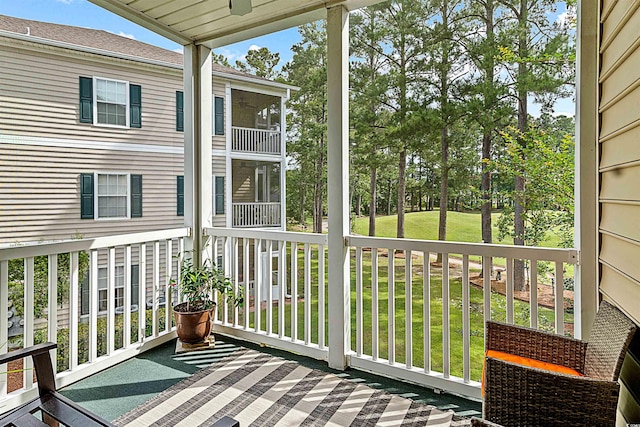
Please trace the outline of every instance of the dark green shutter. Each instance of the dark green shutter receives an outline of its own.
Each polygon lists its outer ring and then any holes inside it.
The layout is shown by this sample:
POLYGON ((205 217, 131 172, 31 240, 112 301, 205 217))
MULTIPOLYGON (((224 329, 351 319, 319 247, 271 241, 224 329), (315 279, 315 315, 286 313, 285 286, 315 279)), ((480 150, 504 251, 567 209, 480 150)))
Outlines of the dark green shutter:
POLYGON ((215 131, 215 135, 225 135, 224 128, 224 98, 219 97, 215 97, 214 109, 215 111, 214 118, 215 116, 214 125, 215 131))
POLYGON ((81 285, 81 290, 80 295, 81 293, 80 314, 83 315, 88 315, 89 313, 90 302, 89 299, 89 269, 84 278, 81 282, 80 287, 81 285))
POLYGON ((79 121, 82 123, 93 123, 93 92, 92 87, 93 79, 90 77, 79 77, 79 91, 80 113, 79 121))
POLYGON ((184 176, 177 176, 177 216, 184 216, 184 176))
POLYGON ((131 183, 131 218, 142 217, 142 175, 131 175, 130 179, 131 183))
POLYGON ((184 96, 182 91, 176 91, 176 131, 184 131, 184 96))
POLYGON ((130 96, 130 128, 141 128, 141 86, 137 85, 129 84, 130 96))
POLYGON ((94 174, 80 174, 80 184, 81 206, 81 219, 94 219, 94 174))
MULTIPOLYGON (((131 305, 138 304, 139 300, 139 265, 131 265, 131 305)), ((143 309, 140 306, 139 309, 143 309)))
POLYGON ((215 176, 215 214, 224 214, 224 176, 215 176))

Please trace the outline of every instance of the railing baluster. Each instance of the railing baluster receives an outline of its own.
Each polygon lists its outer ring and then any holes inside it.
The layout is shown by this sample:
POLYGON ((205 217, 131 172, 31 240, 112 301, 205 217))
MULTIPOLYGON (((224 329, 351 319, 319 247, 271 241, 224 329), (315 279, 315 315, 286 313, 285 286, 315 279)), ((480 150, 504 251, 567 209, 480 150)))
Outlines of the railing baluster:
POLYGON ((563 293, 564 289, 563 264, 559 262, 555 262, 555 281, 554 285, 555 291, 555 332, 558 334, 564 335, 564 297, 563 293))
POLYGON ((159 323, 158 318, 159 304, 158 297, 159 299, 160 277, 160 244, 157 240, 153 242, 153 275, 152 298, 152 324, 153 336, 157 337, 159 333, 159 323))
POLYGON ((394 249, 390 248, 388 250, 388 363, 391 365, 395 364, 395 256, 394 249))
MULTIPOLYGON (((131 251, 131 245, 126 245, 124 249, 124 301, 123 324, 123 348, 128 348, 131 343, 131 315, 132 293, 131 266, 132 262, 131 251)), ((139 304, 139 310, 141 309, 139 304)))
POLYGON ((412 251, 408 249, 405 253, 405 312, 406 316, 405 321, 405 346, 406 368, 411 369, 413 365, 412 353, 413 351, 413 341, 412 306, 413 299, 412 286, 412 251))
POLYGON ((69 273, 70 285, 69 296, 70 314, 69 337, 69 369, 72 371, 76 369, 78 364, 78 327, 80 319, 79 318, 79 296, 80 292, 79 285, 79 274, 78 267, 79 261, 79 256, 78 252, 72 252, 69 254, 70 258, 70 269, 69 273))
POLYGON ((531 277, 530 282, 530 311, 531 315, 530 320, 530 324, 531 328, 537 329, 538 325, 538 301, 537 282, 538 284, 537 273, 538 270, 537 265, 537 260, 531 258, 530 265, 530 273, 531 277))
POLYGON ((318 344, 321 349, 325 348, 325 245, 319 245, 318 250, 318 344))
MULTIPOLYGON (((58 295, 57 289, 58 275, 58 257, 55 253, 54 255, 48 255, 48 303, 47 305, 48 309, 47 314, 48 340, 51 342, 57 343, 57 333, 58 301, 57 303, 58 295)), ((54 373, 56 372, 57 364, 52 358, 54 373)), ((0 337, 0 343, 4 342, 0 337)), ((6 319, 6 317, 0 317, 1 319, 6 319)))
MULTIPOLYGON (((233 289, 234 295, 238 296, 239 288, 239 239, 234 237, 232 241, 233 253, 233 289)), ((236 327, 238 326, 239 313, 239 309, 237 305, 234 305, 233 310, 233 326, 236 327)))
MULTIPOLYGON (((223 267, 225 276, 229 276, 230 262, 230 238, 224 237, 222 241, 223 263, 223 267)), ((221 305, 222 303, 222 321, 225 325, 229 323, 229 308, 227 298, 223 295, 218 295, 216 292, 216 295, 219 299, 221 305)))
POLYGON ((463 381, 467 384, 470 380, 470 306, 469 257, 467 254, 463 255, 462 278, 462 327, 463 349, 463 381))
POLYGON ((115 338, 115 248, 111 247, 108 251, 108 270, 107 305, 107 348, 106 352, 108 356, 113 353, 115 345, 114 346, 115 338))
MULTIPOLYGON (((0 261, 0 319, 9 319, 8 310, 8 260, 0 261)), ((4 397, 7 393, 7 364, 0 364, 0 398, 4 397)), ((6 354, 8 350, 8 327, 0 327, 0 355, 6 354)))
POLYGON ((261 294, 262 278, 262 239, 256 239, 255 253, 254 274, 254 292, 255 296, 254 300, 255 314, 255 323, 254 328, 255 332, 261 332, 261 306, 262 298, 261 294))
POLYGON ((506 261, 506 322, 510 324, 514 324, 514 268, 513 270, 514 260, 511 258, 507 258, 506 261))
POLYGON ((98 273, 98 250, 92 250, 90 254, 90 261, 91 265, 90 269, 89 292, 89 303, 90 307, 89 312, 89 350, 88 361, 91 362, 95 361, 97 354, 97 323, 99 307, 98 273))
POLYGON ((430 278, 431 273, 430 266, 430 252, 424 252, 423 255, 423 333, 424 337, 423 346, 424 368, 424 373, 430 373, 431 369, 431 359, 430 355, 431 349, 431 333, 430 326, 431 328, 430 313, 430 285, 431 287, 430 278))
POLYGON ((287 284, 286 279, 286 241, 283 240, 279 241, 278 254, 278 288, 279 292, 278 311, 278 337, 282 340, 285 336, 285 321, 286 299, 286 288, 287 284))
POLYGON ((356 247, 356 264, 355 266, 356 272, 356 341, 355 348, 357 356, 362 356, 363 328, 363 310, 362 273, 362 247, 356 247))
POLYGON ((489 260, 493 258, 484 256, 482 258, 483 282, 483 287, 484 309, 484 322, 491 320, 491 266, 489 260))
POLYGON ((372 282, 371 286, 372 292, 372 314, 371 312, 372 320, 372 326, 371 335, 372 341, 372 360, 377 361, 379 357, 379 311, 378 300, 379 296, 378 283, 378 248, 372 248, 371 257, 371 278, 372 282))
POLYGON ((250 278, 250 272, 249 268, 250 260, 250 253, 249 242, 247 238, 243 238, 243 279, 244 291, 245 303, 243 306, 243 313, 244 329, 249 330, 250 304, 249 284, 250 278))
POLYGON ((449 253, 442 253, 442 321, 443 363, 443 374, 444 378, 449 378, 450 374, 450 294, 449 271, 449 253))
POLYGON ((138 313, 139 319, 138 326, 139 330, 138 337, 138 342, 143 343, 146 339, 146 286, 147 282, 146 277, 146 243, 141 243, 139 251, 139 308, 138 313))
POLYGON ((166 332, 171 329, 171 313, 172 309, 171 300, 171 288, 170 284, 173 271, 173 248, 171 239, 166 239, 165 262, 166 267, 165 280, 165 327, 164 331, 166 332))
MULTIPOLYGON (((30 347, 34 345, 34 324, 35 318, 34 314, 35 304, 34 279, 34 257, 29 257, 24 259, 24 308, 23 345, 24 348, 30 347)), ((32 358, 25 358, 23 362, 24 372, 23 371, 24 381, 24 388, 28 390, 33 388, 33 363, 32 358)), ((6 320, 2 319, 3 323, 6 320)))
POLYGON ((268 335, 272 335, 273 331, 272 311, 273 307, 272 282, 272 267, 273 263, 272 252, 272 240, 266 240, 266 259, 265 278, 267 294, 266 299, 266 331, 268 335))
POLYGON ((291 340, 295 342, 297 340, 298 320, 298 266, 298 242, 292 242, 291 245, 291 340))
POLYGON ((311 250, 309 244, 305 242, 304 249, 304 339, 305 345, 309 345, 311 340, 311 250))

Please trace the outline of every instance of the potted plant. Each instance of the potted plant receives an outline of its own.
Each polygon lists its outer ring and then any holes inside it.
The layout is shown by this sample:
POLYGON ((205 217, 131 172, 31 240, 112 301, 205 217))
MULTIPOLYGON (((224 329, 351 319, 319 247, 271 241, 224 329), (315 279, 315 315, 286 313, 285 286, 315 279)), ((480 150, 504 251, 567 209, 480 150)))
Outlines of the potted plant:
POLYGON ((223 271, 215 266, 208 258, 199 266, 194 263, 192 257, 183 257, 180 266, 180 281, 171 280, 171 286, 178 287, 184 301, 173 307, 174 316, 178 336, 181 342, 190 344, 203 342, 207 340, 212 330, 212 323, 215 316, 216 305, 212 298, 213 293, 219 293, 222 297, 224 303, 229 303, 238 306, 243 302, 242 294, 235 294, 230 278, 226 277, 223 271))

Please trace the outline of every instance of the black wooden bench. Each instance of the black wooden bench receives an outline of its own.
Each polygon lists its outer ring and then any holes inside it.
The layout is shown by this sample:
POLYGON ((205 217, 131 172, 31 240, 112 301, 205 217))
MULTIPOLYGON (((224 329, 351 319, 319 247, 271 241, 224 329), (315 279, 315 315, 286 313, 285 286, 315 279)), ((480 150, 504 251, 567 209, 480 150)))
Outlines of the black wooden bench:
MULTIPOLYGON (((61 425, 73 427, 82 427, 115 426, 111 423, 92 413, 59 393, 56 389, 55 378, 51 360, 50 351, 58 347, 53 343, 44 343, 2 355, 0 355, 0 365, 16 360, 31 356, 33 360, 34 368, 36 373, 39 396, 35 399, 15 409, 0 417, 0 426, 31 427, 57 427, 61 425)), ((231 418, 224 417, 213 425, 217 427, 239 427, 239 423, 231 418)))

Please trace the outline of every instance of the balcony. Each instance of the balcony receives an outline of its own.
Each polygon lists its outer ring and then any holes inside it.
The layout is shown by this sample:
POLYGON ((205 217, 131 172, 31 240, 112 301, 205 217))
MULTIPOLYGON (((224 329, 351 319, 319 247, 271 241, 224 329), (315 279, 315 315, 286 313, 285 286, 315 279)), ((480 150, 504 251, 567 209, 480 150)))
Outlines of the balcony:
POLYGON ((270 227, 279 227, 282 225, 281 220, 281 204, 278 202, 246 202, 244 203, 232 203, 233 213, 233 227, 241 228, 270 227))
MULTIPOLYGON (((566 294, 556 288, 576 269, 577 251, 570 250, 347 236, 350 288, 349 325, 342 325, 352 333, 345 359, 352 368, 478 399, 485 319, 496 319, 570 334, 579 313, 574 313, 566 294), (525 297, 513 288, 513 259, 526 261, 529 285, 525 297), (492 280, 488 260, 502 269, 502 281, 492 280), (441 254, 443 262, 438 264, 435 254, 441 254)), ((175 276, 177 257, 182 256, 189 233, 188 228, 153 232, 4 248, 0 249, 0 315, 6 318, 10 287, 23 298, 24 329, 17 339, 8 340, 6 328, 0 331, 0 341, 23 347, 47 340, 57 342, 57 385, 68 385, 165 343, 175 338, 170 304, 160 305, 160 300, 175 301, 177 297, 166 284, 175 276), (98 306, 99 285, 98 270, 107 267, 106 312, 98 306), (82 314, 82 276, 88 277, 89 313, 82 314), (148 310, 133 310, 132 294, 137 291, 137 301, 152 301, 148 310), (20 277, 8 274, 10 262, 23 266, 20 277), (118 265, 124 265, 124 286, 120 287, 115 272, 118 265), (131 271, 137 271, 138 287, 134 289, 131 271)), ((328 311, 330 305, 328 275, 333 267, 328 262, 328 235, 231 228, 210 228, 203 230, 212 242, 209 257, 222 261, 236 288, 245 290, 246 302, 242 308, 220 305, 216 325, 219 334, 325 361, 330 353, 328 311), (262 286, 262 282, 275 278, 277 286, 262 286)), ((7 370, 0 370, 0 404, 4 411, 35 394, 32 374, 20 374, 22 387, 17 390, 7 389, 7 370)), ((339 319, 332 319, 331 328, 339 327, 339 319)))
POLYGON ((277 130, 268 130, 232 126, 232 152, 274 155, 280 155, 282 151, 282 142, 281 131, 277 130))

